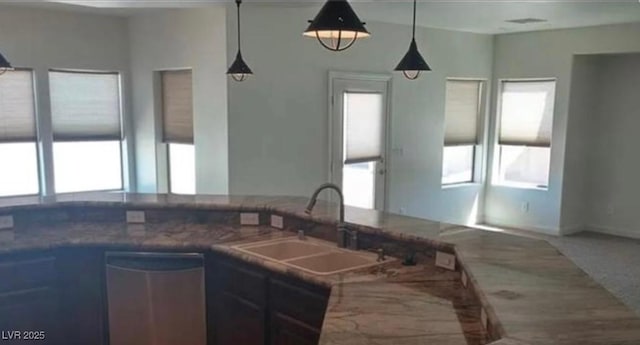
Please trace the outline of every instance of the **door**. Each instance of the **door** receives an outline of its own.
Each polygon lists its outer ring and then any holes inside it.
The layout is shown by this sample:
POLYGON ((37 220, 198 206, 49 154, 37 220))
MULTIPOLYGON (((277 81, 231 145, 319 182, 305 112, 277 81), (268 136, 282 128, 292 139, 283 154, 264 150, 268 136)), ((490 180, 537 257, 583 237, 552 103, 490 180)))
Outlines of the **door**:
POLYGON ((330 73, 330 139, 330 181, 342 187, 346 205, 370 209, 385 210, 385 190, 387 166, 386 154, 387 150, 388 114, 388 99, 391 77, 386 75, 378 75, 330 73))

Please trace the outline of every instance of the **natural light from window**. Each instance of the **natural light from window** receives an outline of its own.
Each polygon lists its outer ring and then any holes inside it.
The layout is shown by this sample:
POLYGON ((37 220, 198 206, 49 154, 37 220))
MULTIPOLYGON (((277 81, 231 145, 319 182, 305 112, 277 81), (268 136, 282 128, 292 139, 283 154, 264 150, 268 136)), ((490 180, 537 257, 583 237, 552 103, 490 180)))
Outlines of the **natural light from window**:
POLYGON ((502 184, 519 187, 529 187, 546 188, 548 183, 550 164, 550 149, 543 147, 509 146, 502 145, 500 149, 500 165, 499 178, 502 184))
POLYGON ((34 195, 39 194, 38 168, 36 143, 31 142, 29 143, 0 143, 0 166, 6 167, 10 165, 11 169, 5 168, 0 168, 0 197, 6 196, 27 195, 34 195))
POLYGON ((195 194, 196 189, 195 174, 195 149, 194 145, 188 144, 169 143, 169 162, 170 192, 176 194, 195 194))
POLYGON ((110 190, 119 190, 123 188, 121 162, 121 141, 96 141, 94 142, 53 142, 55 189, 56 193, 63 193, 85 191, 110 190))
POLYGON ((473 181, 474 145, 466 145, 464 146, 444 146, 443 161, 442 184, 447 185, 462 183, 468 183, 473 181))
POLYGON ((344 164, 343 169, 343 191, 346 205, 370 209, 375 208, 375 190, 376 162, 365 162, 363 163, 344 164))

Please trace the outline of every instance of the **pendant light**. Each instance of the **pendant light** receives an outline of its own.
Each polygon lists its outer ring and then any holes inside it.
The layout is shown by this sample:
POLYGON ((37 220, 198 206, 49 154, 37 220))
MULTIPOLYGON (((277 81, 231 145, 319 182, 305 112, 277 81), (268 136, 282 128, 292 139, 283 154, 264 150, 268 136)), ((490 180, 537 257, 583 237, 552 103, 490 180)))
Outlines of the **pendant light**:
POLYGON ((408 51, 394 70, 401 71, 407 79, 412 80, 417 79, 422 71, 430 71, 431 69, 418 50, 415 39, 416 21, 416 0, 413 1, 413 15, 412 38, 408 51))
POLYGON ((0 56, 0 75, 1 75, 8 71, 13 70, 13 68, 11 65, 5 58, 1 53, 0 56))
POLYGON ((315 18, 311 21, 309 26, 303 34, 306 37, 316 38, 323 47, 329 50, 338 52, 343 51, 349 48, 354 44, 356 40, 369 37, 370 33, 365 29, 365 23, 360 20, 350 5, 346 0, 327 0, 315 18))
POLYGON ((254 73, 252 71, 243 59, 241 52, 240 27, 240 10, 241 0, 236 0, 237 10, 237 20, 238 32, 238 49, 236 57, 234 61, 227 71, 227 74, 230 75, 233 80, 240 82, 245 80, 254 73))

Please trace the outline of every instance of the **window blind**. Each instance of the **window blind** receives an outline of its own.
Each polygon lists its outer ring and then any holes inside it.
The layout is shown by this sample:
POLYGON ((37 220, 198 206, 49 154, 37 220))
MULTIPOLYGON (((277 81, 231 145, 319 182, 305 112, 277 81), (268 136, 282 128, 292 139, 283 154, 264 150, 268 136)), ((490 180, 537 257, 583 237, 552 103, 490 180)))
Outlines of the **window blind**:
POLYGON ((28 70, 15 70, 8 71, 0 77, 0 142, 21 142, 36 141, 36 131, 33 80, 32 71, 28 70))
POLYGON ((178 71, 165 71, 161 72, 162 96, 163 141, 167 142, 189 144, 193 144, 193 104, 192 81, 192 74, 191 70, 182 70, 178 71))
POLYGON ((49 75, 51 102, 51 109, 54 141, 85 141, 122 140, 120 101, 119 73, 85 72, 63 71, 50 71, 49 75))
POLYGON ((536 81, 503 81, 502 84, 499 144, 504 145, 509 145, 543 147, 550 147, 551 143, 555 94, 555 80, 536 81))
POLYGON ((349 164, 363 162, 379 160, 382 158, 382 149, 384 121, 384 108, 383 95, 379 93, 356 93, 346 92, 344 95, 344 105, 345 164, 349 164))
POLYGON ((446 84, 445 123, 445 146, 468 145, 475 145, 478 141, 478 119, 480 102, 481 86, 481 81, 452 80, 448 80, 446 84))

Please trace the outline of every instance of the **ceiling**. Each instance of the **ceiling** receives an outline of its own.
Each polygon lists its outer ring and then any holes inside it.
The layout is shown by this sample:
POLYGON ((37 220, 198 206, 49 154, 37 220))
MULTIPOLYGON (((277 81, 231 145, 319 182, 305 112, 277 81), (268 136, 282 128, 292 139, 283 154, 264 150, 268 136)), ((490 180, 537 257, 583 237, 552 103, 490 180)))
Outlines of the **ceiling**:
MULTIPOLYGON (((576 0, 418 0, 418 25, 422 26, 481 33, 493 34, 554 29, 634 22, 640 22, 640 0, 616 0, 612 1, 576 0), (510 23, 505 20, 532 18, 546 20, 542 22, 524 24, 510 23)), ((152 8, 200 7, 232 1, 214 0, 27 0, 0 0, 3 3, 17 3, 21 5, 127 16, 152 8)), ((375 21, 402 24, 409 24, 411 19, 412 2, 408 0, 351 0, 352 5, 363 21, 375 21)), ((245 0, 245 3, 262 6, 313 7, 321 7, 322 1, 317 0, 245 0)))

